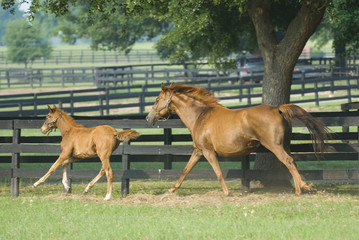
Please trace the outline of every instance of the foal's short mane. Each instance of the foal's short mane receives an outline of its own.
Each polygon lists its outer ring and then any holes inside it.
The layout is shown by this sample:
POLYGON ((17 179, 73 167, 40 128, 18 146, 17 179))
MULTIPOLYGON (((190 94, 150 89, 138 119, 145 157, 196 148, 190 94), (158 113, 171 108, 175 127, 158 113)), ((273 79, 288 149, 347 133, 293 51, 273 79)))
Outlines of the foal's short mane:
POLYGON ((218 100, 211 92, 201 87, 187 85, 177 84, 173 84, 168 87, 168 90, 172 91, 175 93, 181 93, 200 101, 209 106, 212 106, 219 105, 218 100))
POLYGON ((66 119, 67 123, 68 123, 73 126, 75 125, 79 126, 83 126, 80 124, 76 123, 76 121, 63 110, 58 108, 54 108, 53 110, 57 112, 60 112, 60 115, 62 112, 62 116, 61 117, 66 119))

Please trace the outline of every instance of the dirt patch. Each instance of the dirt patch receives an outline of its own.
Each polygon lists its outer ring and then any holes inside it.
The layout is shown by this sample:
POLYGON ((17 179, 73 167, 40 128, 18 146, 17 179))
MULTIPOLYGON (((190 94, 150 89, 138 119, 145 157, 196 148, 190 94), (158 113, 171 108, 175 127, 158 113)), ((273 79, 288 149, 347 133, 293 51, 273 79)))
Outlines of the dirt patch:
POLYGON ((300 196, 296 196, 291 193, 285 193, 279 194, 269 193, 265 194, 259 193, 252 193, 246 196, 237 195, 233 196, 224 196, 221 191, 212 191, 202 194, 194 194, 183 196, 173 193, 167 193, 158 195, 148 194, 142 194, 142 193, 130 195, 124 198, 116 199, 112 199, 108 201, 104 201, 102 197, 88 196, 84 195, 62 194, 56 194, 48 196, 45 198, 67 200, 78 200, 84 202, 94 202, 99 204, 103 204, 125 206, 148 205, 157 206, 185 206, 208 205, 220 206, 228 204, 235 206, 258 206, 273 202, 302 201, 320 199, 320 201, 332 201, 339 202, 350 199, 353 201, 359 201, 359 199, 352 199, 352 197, 345 195, 341 195, 320 191, 313 194, 304 194, 300 196))

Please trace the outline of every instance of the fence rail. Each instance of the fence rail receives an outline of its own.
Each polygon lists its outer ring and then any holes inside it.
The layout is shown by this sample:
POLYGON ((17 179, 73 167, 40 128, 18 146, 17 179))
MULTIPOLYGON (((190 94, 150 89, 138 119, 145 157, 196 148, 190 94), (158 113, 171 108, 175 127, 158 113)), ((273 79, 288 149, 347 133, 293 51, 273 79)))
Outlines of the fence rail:
MULTIPOLYGON (((43 58, 35 60, 32 65, 40 64, 43 65, 60 65, 67 64, 71 65, 76 64, 106 64, 110 63, 115 64, 127 64, 135 62, 140 63, 149 63, 160 62, 161 60, 155 51, 145 50, 133 50, 128 54, 121 54, 117 52, 113 51, 102 51, 80 50, 63 50, 59 51, 53 51, 51 58, 47 59, 43 58)), ((0 52, 0 65, 4 66, 12 64, 6 60, 5 56, 5 52, 0 52)))
MULTIPOLYGON (((115 169, 114 174, 115 179, 121 179, 122 185, 122 195, 126 195, 129 191, 129 179, 175 179, 180 176, 181 170, 172 169, 172 162, 187 162, 193 149, 191 142, 191 136, 176 130, 186 128, 179 119, 171 119, 160 123, 148 134, 144 133, 141 137, 129 143, 122 144, 115 151, 110 162, 122 162, 122 170, 115 169), (163 163, 163 167, 159 169, 131 169, 131 162, 158 162, 163 163)), ((11 178, 11 196, 19 196, 19 178, 39 178, 47 171, 22 168, 22 163, 54 162, 57 157, 52 154, 60 154, 59 136, 46 136, 42 137, 34 135, 22 134, 28 129, 39 129, 44 119, 34 118, 26 119, 0 120, 0 129, 10 132, 7 136, 0 136, 0 163, 11 163, 11 167, 0 167, 0 178, 11 178)), ((359 146, 358 139, 359 113, 355 112, 338 112, 314 113, 312 114, 325 122, 328 127, 345 126, 342 131, 338 131, 334 136, 324 154, 324 158, 329 161, 358 161, 358 154, 359 146)), ((279 172, 252 170, 249 163, 254 160, 255 154, 251 154, 247 157, 237 158, 220 158, 220 161, 242 161, 242 167, 238 169, 223 169, 224 178, 241 178, 244 186, 243 191, 247 190, 250 179, 275 179, 279 172)), ((144 129, 150 128, 142 115, 133 119, 113 118, 76 118, 77 122, 87 127, 107 124, 119 129, 136 129, 140 132, 144 129)), ((299 170, 305 180, 359 180, 359 169, 331 170, 299 170)), ((291 149, 295 161, 317 161, 310 143, 311 139, 307 132, 294 132, 292 139, 301 141, 292 141, 291 149)), ((83 179, 89 179, 97 175, 98 170, 79 170, 71 169, 69 173, 70 178, 83 179)), ((212 170, 193 170, 187 178, 217 179, 212 170)), ((293 121, 295 127, 304 127, 300 122, 293 121)), ((51 177, 60 178, 62 174, 58 173, 51 177)), ((257 152, 268 151, 261 147, 257 152)), ((84 160, 87 161, 96 161, 96 159, 84 160)), ((73 164, 83 164, 79 162, 73 164)))
MULTIPOLYGON (((162 70, 113 70, 113 75, 119 75, 119 71, 127 75, 120 80, 116 76, 116 81, 107 76, 105 77, 106 81, 112 81, 117 83, 115 88, 100 84, 99 88, 80 90, 49 92, 45 93, 10 95, 2 95, 0 99, 0 113, 2 117, 37 116, 47 114, 47 105, 56 104, 72 115, 115 115, 144 114, 153 103, 160 90, 160 82, 182 82, 205 87, 215 93, 221 103, 226 104, 232 108, 240 108, 255 105, 261 103, 262 85, 260 80, 261 76, 251 76, 241 77, 237 75, 223 75, 213 72, 213 68, 200 70, 196 69, 162 70), (137 77, 138 74, 146 76, 137 77)), ((352 73, 353 69, 345 69, 345 71, 336 72, 310 71, 306 77, 304 72, 292 82, 291 102, 297 104, 314 103, 318 106, 321 102, 342 100, 349 102, 359 100, 359 76, 352 73)))

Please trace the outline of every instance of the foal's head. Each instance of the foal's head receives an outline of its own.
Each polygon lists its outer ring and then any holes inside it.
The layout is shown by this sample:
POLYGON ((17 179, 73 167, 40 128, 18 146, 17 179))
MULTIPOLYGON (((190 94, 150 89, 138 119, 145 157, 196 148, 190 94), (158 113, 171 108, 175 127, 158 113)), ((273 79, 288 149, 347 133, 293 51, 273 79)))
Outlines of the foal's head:
POLYGON ((50 108, 52 107, 48 106, 49 112, 46 117, 45 121, 42 126, 41 128, 41 132, 44 134, 48 133, 49 131, 57 128, 58 126, 58 120, 62 117, 63 113, 63 112, 54 105, 52 109, 50 108))

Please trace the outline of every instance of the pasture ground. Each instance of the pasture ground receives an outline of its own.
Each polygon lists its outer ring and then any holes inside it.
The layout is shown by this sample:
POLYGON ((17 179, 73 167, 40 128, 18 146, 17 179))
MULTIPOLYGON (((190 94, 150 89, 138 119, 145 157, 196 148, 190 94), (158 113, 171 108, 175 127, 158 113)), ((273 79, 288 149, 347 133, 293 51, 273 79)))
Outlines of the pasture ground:
POLYGON ((9 198, 9 186, 4 184, 0 185, 0 239, 357 239, 359 232, 359 205, 358 184, 352 184, 316 183, 317 191, 312 193, 305 193, 300 196, 293 196, 293 190, 254 188, 248 196, 241 196, 241 190, 240 181, 227 181, 231 193, 229 197, 223 196, 218 181, 185 181, 177 193, 172 194, 166 193, 167 189, 173 185, 173 181, 131 181, 131 193, 125 198, 120 198, 120 184, 115 182, 113 199, 106 202, 102 200, 105 194, 106 184, 97 184, 88 195, 81 194, 86 185, 82 184, 73 185, 73 194, 61 194, 62 186, 60 182, 55 185, 41 185, 34 190, 29 186, 21 186, 19 198, 9 198))

